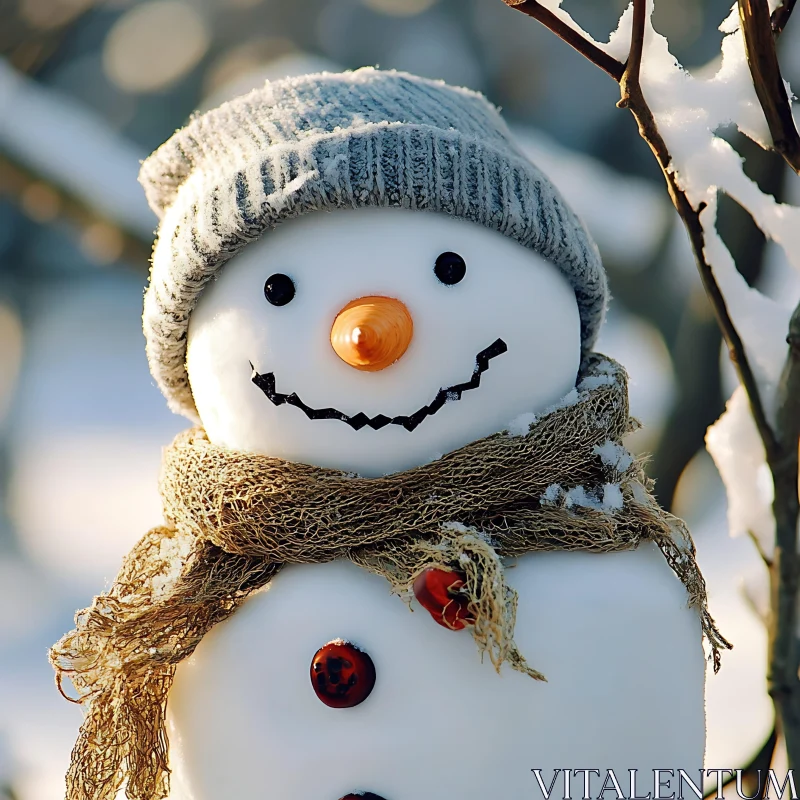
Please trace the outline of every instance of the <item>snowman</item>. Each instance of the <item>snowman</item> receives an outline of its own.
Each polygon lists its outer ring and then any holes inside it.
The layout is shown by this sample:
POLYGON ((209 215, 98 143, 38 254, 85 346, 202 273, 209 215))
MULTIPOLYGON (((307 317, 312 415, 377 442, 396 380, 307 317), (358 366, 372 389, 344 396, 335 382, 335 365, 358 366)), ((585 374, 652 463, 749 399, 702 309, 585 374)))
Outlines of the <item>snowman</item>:
POLYGON ((704 633, 715 660, 725 645, 706 610, 704 585, 685 526, 656 506, 640 466, 620 441, 630 428, 623 368, 591 350, 605 311, 606 282, 595 246, 546 176, 520 154, 498 112, 480 94, 402 73, 366 69, 279 80, 194 119, 144 162, 141 179, 161 222, 143 320, 151 369, 171 408, 198 423, 165 451, 161 483, 166 525, 147 533, 126 560, 112 588, 94 601, 50 654, 61 679, 69 676, 87 712, 68 777, 68 800, 112 799, 123 785, 129 798, 201 800, 412 800, 601 796, 653 792, 653 770, 684 770, 697 782, 704 754, 704 633))

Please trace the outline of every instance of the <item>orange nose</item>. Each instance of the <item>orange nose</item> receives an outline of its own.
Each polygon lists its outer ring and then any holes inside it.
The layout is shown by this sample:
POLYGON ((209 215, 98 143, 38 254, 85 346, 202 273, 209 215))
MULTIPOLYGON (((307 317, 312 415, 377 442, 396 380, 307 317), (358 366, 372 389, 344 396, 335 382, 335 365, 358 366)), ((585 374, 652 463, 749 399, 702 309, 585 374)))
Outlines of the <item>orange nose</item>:
POLYGON ((406 306, 400 300, 379 296, 368 296, 351 301, 339 312, 334 321, 330 336, 333 349, 344 362, 357 369, 368 371, 379 371, 396 362, 407 350, 413 335, 413 320, 406 306))

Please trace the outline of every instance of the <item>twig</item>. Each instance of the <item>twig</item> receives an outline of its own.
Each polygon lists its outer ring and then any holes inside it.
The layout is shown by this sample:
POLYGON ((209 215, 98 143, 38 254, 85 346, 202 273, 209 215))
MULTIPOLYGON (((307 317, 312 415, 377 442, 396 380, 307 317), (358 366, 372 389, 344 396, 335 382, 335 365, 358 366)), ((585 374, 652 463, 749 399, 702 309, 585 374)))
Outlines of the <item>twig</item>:
POLYGON ((730 315, 722 292, 704 253, 705 239, 701 218, 706 204, 700 204, 697 209, 692 206, 685 192, 678 184, 675 173, 671 168, 672 159, 666 144, 658 129, 652 112, 644 97, 639 79, 646 15, 646 0, 634 0, 634 18, 632 32, 631 57, 621 82, 622 106, 630 110, 637 122, 640 134, 652 150, 662 170, 672 200, 687 229, 699 272, 736 370, 748 396, 754 420, 769 456, 776 458, 778 453, 777 443, 767 417, 759 391, 743 343, 730 315))
MULTIPOLYGON (((769 632, 769 692, 775 706, 778 727, 785 738, 790 767, 800 766, 800 682, 798 674, 800 643, 797 636, 797 599, 800 582, 800 562, 797 551, 797 525, 800 508, 798 500, 798 436, 800 432, 800 307, 796 310, 788 338, 790 349, 780 388, 777 432, 772 429, 742 341, 730 316, 724 297, 705 254, 705 236, 701 217, 706 204, 693 207, 671 168, 671 156, 640 86, 640 72, 646 26, 647 0, 634 0, 632 34, 628 62, 618 78, 613 70, 603 69, 619 81, 621 93, 620 106, 629 110, 636 120, 640 134, 651 148, 661 168, 671 198, 686 227, 703 285, 712 305, 731 358, 749 400, 751 412, 764 446, 775 489, 773 509, 776 525, 776 546, 770 571, 772 623, 769 632)), ((739 0, 750 65, 759 98, 779 150, 793 167, 800 163, 800 146, 775 55, 773 31, 781 32, 794 6, 793 0, 785 0, 782 13, 765 20, 766 0, 739 0)), ((575 41, 581 35, 560 20, 557 27, 533 0, 516 5, 504 1, 541 21, 584 55, 592 43, 575 41)), ((590 50, 589 60, 598 63, 597 54, 590 50)))
POLYGON ((757 551, 762 561, 768 568, 772 568, 773 561, 771 557, 767 555, 758 537, 752 529, 748 529, 747 534, 757 551))
MULTIPOLYGON (((791 766, 800 763, 800 685, 798 671, 800 663, 800 645, 797 634, 797 598, 800 585, 800 559, 797 552, 797 524, 800 507, 798 499, 798 440, 800 436, 800 305, 791 318, 787 340, 789 350, 778 388, 776 416, 776 438, 778 450, 769 461, 774 487, 773 511, 776 524, 775 554, 770 569, 772 625, 769 630, 769 657, 768 686, 786 742, 791 766)), ((767 0, 738 0, 739 11, 747 58, 754 87, 776 149, 796 172, 800 173, 800 140, 778 62, 774 37, 782 31, 793 11, 795 0, 788 0, 770 17, 767 0)))
MULTIPOLYGON (((646 465, 647 472, 655 481, 655 497, 668 512, 672 508, 679 479, 691 459, 703 446, 706 430, 724 410, 719 364, 721 335, 704 292, 699 285, 688 292, 674 281, 671 246, 678 221, 673 215, 662 231, 652 260, 634 273, 616 264, 613 258, 606 258, 605 263, 617 302, 655 325, 673 357, 676 396, 652 451, 652 458, 646 465)), ((734 235, 729 245, 751 265, 760 269, 764 237, 752 236, 753 229, 741 225, 728 214, 719 216, 734 235)), ((720 212, 741 208, 732 202, 720 212)), ((778 159, 768 158, 772 166, 778 159)), ((752 148, 764 152, 754 143, 752 148)), ((759 183, 763 179, 759 168, 759 183)))
MULTIPOLYGON (((640 84, 641 64, 643 55, 646 20, 646 2, 635 2, 633 10, 632 31, 629 57, 622 76, 619 81, 620 85, 621 98, 617 105, 620 108, 629 108, 631 100, 631 91, 635 92, 638 100, 644 101, 640 84)), ((663 150, 668 157, 665 144, 663 150)), ((653 120, 652 127, 656 128, 653 120)))
MULTIPOLYGON (((791 106, 781 74, 777 56, 772 24, 767 0, 739 0, 738 5, 747 58, 755 90, 769 127, 775 148, 795 171, 800 173, 800 138, 792 115, 791 106)), ((791 12, 790 6, 786 18, 791 12)))
POLYGON ((772 14, 771 21, 773 32, 776 37, 780 35, 783 31, 790 18, 795 6, 796 0, 785 0, 772 14))
POLYGON ((575 49, 590 61, 603 70, 618 82, 621 80, 625 66, 617 60, 588 40, 552 12, 543 6, 536 0, 502 0, 509 6, 537 20, 564 41, 575 49))
POLYGON ((786 339, 789 349, 787 359, 779 382, 777 399, 778 409, 776 421, 778 435, 781 440, 786 442, 787 446, 797 442, 800 431, 800 371, 796 368, 800 362, 800 305, 793 312, 789 325, 789 332, 786 339))
POLYGON ((770 657, 768 683, 786 741, 790 767, 800 763, 800 685, 798 671, 800 652, 797 634, 797 598, 800 585, 800 561, 797 550, 797 523, 800 507, 798 500, 798 442, 800 438, 800 305, 791 317, 787 339, 789 349, 777 390, 776 431, 784 456, 780 462, 770 465, 773 476, 774 492, 773 510, 776 523, 776 544, 772 567, 770 571, 772 623, 769 633, 770 657))
MULTIPOLYGON (((690 459, 703 447, 707 428, 715 422, 725 410, 719 365, 721 334, 709 302, 701 285, 692 288, 690 293, 670 288, 669 281, 674 284, 674 264, 664 263, 659 271, 644 270, 616 285, 616 296, 633 309, 648 312, 644 315, 657 325, 673 357, 676 396, 658 439, 648 473, 656 480, 656 496, 665 508, 671 509, 678 481, 690 459), (675 318, 675 302, 680 303, 680 314, 675 318)), ((719 197, 716 227, 744 278, 752 287, 763 273, 767 241, 747 210, 727 195, 719 197)), ((783 197, 785 179, 788 173, 782 160, 741 133, 735 133, 730 143, 747 161, 750 176, 764 191, 779 200, 783 197)))
MULTIPOLYGON (((644 97, 639 79, 646 21, 646 0, 634 0, 632 35, 630 55, 626 66, 613 59, 622 69, 618 76, 598 63, 596 52, 586 57, 617 80, 621 88, 620 106, 630 110, 637 122, 640 134, 650 147, 662 170, 670 196, 687 229, 702 282, 710 300, 727 346, 731 360, 747 393, 755 422, 768 454, 768 458, 778 458, 778 450, 742 340, 731 318, 724 298, 711 268, 704 255, 705 238, 700 216, 705 207, 703 203, 696 210, 691 204, 671 168, 672 158, 665 142, 658 129, 652 112, 644 97)), ((587 48, 601 53, 606 59, 611 58, 534 0, 526 0, 515 5, 512 0, 504 0, 508 5, 541 21, 551 30, 584 55, 587 48), (563 35, 565 29, 570 37, 563 35)))

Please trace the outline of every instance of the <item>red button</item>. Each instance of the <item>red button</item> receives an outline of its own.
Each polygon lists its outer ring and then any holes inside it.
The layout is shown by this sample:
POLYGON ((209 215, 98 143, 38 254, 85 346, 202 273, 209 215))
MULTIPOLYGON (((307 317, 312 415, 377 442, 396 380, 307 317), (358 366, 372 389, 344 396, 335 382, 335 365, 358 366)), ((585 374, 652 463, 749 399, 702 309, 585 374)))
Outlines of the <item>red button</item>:
POLYGON ((335 640, 325 645, 317 651, 311 663, 310 674, 312 685, 319 699, 325 704, 333 708, 349 708, 362 703, 370 694, 375 684, 376 674, 374 665, 369 655, 352 644, 341 640, 335 640))
POLYGON ((468 612, 468 598, 457 591, 464 585, 465 577, 463 573, 436 568, 429 568, 422 572, 414 582, 413 589, 416 599, 431 615, 436 622, 451 630, 460 630, 475 621, 473 616, 468 612))

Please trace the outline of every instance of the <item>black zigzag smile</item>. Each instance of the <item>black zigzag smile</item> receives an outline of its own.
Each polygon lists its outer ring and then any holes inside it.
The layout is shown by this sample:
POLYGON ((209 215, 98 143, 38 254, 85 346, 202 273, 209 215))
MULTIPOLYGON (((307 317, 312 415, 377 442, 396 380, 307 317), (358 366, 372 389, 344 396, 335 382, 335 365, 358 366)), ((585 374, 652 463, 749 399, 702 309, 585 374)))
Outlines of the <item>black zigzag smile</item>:
POLYGON ((490 360, 506 352, 508 348, 505 342, 498 338, 494 343, 477 354, 475 368, 469 381, 440 389, 432 402, 408 416, 389 417, 381 414, 371 418, 362 412, 350 416, 334 408, 315 409, 305 404, 296 393, 283 394, 276 391, 274 373, 258 373, 251 363, 253 370, 252 381, 269 399, 276 407, 285 404, 294 406, 303 411, 309 419, 337 419, 358 430, 366 426, 378 430, 388 425, 398 425, 411 432, 428 417, 440 410, 446 403, 460 400, 464 391, 479 388, 482 374, 488 370, 490 360))

